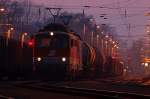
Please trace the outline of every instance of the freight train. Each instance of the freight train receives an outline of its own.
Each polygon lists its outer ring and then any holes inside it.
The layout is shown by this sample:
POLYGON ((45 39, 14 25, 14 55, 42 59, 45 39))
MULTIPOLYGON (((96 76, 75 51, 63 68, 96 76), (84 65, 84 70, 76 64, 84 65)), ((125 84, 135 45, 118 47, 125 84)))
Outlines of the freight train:
POLYGON ((79 78, 96 78, 105 75, 105 76, 116 75, 121 75, 123 71, 123 67, 120 63, 119 61, 115 61, 115 60, 111 58, 107 59, 103 52, 99 49, 97 49, 92 46, 86 42, 82 41, 80 37, 75 33, 71 31, 70 31, 65 27, 63 25, 57 24, 50 24, 43 28, 45 29, 40 30, 38 34, 33 35, 31 41, 33 45, 33 50, 34 70, 39 77, 40 75, 42 79, 47 78, 59 78, 57 77, 70 79, 79 78), (120 68, 118 69, 113 69, 115 68, 120 68))
POLYGON ((111 57, 105 57, 107 56, 103 53, 102 49, 98 49, 89 44, 81 39, 80 36, 73 32, 69 30, 65 26, 58 24, 49 24, 42 29, 37 33, 31 36, 31 38, 28 43, 29 44, 24 43, 22 48, 21 46, 21 42, 18 40, 9 39, 8 42, 6 37, 0 37, 0 78, 8 77, 9 78, 14 79, 18 77, 29 79, 63 79, 89 78, 96 78, 104 76, 108 77, 113 76, 117 76, 122 75, 123 71, 123 66, 120 62, 120 61, 111 57))

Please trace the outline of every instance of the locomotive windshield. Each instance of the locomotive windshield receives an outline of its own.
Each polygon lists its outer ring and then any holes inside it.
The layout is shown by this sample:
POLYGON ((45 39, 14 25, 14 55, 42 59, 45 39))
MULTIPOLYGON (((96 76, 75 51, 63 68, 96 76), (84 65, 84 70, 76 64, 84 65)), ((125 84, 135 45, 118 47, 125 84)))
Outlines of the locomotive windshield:
POLYGON ((38 35, 37 37, 36 35, 35 46, 35 47, 40 48, 44 48, 55 49, 68 48, 69 43, 68 38, 68 36, 66 35, 56 35, 52 36, 48 35, 38 35))

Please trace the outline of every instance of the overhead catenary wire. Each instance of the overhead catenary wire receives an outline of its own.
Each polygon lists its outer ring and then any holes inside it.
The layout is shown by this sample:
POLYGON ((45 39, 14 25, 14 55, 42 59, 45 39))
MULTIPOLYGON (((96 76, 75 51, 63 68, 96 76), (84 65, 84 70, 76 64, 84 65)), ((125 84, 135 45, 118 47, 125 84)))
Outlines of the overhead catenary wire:
MULTIPOLYGON (((119 0, 119 6, 117 2, 112 1, 112 2, 100 5, 87 5, 85 1, 86 0, 81 1, 84 2, 82 3, 86 5, 66 5, 64 4, 60 6, 61 5, 56 4, 56 1, 54 2, 50 5, 47 7, 52 7, 54 8, 59 7, 66 11, 66 10, 70 10, 72 9, 76 10, 77 9, 81 10, 85 8, 86 7, 87 7, 89 8, 85 10, 93 10, 97 9, 97 11, 101 12, 101 10, 106 10, 106 11, 108 15, 108 17, 112 17, 107 19, 107 20, 111 21, 110 24, 112 21, 113 20, 114 20, 122 22, 126 24, 126 28, 128 28, 129 30, 129 22, 126 22, 128 19, 133 17, 140 16, 142 11, 138 13, 134 14, 132 13, 128 13, 128 9, 142 9, 146 11, 147 9, 147 12, 149 8, 150 10, 150 7, 148 6, 135 6, 137 5, 131 6, 125 6, 125 5, 134 4, 134 3, 139 1, 135 0, 119 0), (111 10, 115 10, 113 11, 121 10, 117 13, 122 17, 118 17, 117 15, 114 15, 111 13, 111 10), (118 6, 113 6, 116 5, 118 6), (122 5, 123 3, 124 5, 122 5), (111 16, 113 15, 113 17, 111 16), (117 17, 119 18, 116 18, 117 17)), ((32 7, 37 8, 37 11, 39 11, 39 17, 41 17, 43 12, 46 7, 45 6, 37 5, 32 5, 31 3, 31 9, 32 7)), ((130 29, 132 29, 133 28, 131 25, 130 29)), ((130 24, 132 25, 131 22, 130 24)))

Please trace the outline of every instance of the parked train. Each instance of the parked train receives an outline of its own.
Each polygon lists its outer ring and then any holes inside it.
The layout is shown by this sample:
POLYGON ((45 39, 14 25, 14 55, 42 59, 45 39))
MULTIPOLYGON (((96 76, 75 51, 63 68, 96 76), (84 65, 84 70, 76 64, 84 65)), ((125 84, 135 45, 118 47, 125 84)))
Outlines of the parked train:
POLYGON ((113 59, 107 59, 103 52, 99 49, 99 50, 93 47, 87 43, 81 40, 81 38, 76 34, 70 31, 65 27, 59 24, 50 24, 43 28, 45 29, 40 30, 38 34, 33 35, 31 40, 33 44, 33 55, 35 72, 42 78, 58 78, 58 77, 71 79, 83 77, 88 78, 93 78, 103 76, 110 76, 109 74, 115 75, 117 74, 115 72, 119 73, 117 75, 121 75, 123 71, 123 67, 122 64, 120 64, 119 60, 118 62, 113 59), (117 68, 116 67, 120 69, 114 69, 112 68, 117 68))
POLYGON ((25 44, 24 45, 23 49, 20 44, 21 44, 18 40, 10 39, 5 38, 7 37, 1 36, 0 37, 0 79, 10 79, 25 78, 29 78, 31 76, 32 70, 32 55, 31 57, 32 50, 27 46, 29 45, 25 44))

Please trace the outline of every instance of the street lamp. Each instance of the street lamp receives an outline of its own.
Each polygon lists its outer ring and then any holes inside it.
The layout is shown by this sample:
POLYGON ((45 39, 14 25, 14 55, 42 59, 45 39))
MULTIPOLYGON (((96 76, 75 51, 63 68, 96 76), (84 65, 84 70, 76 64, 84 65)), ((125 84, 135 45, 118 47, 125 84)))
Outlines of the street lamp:
POLYGON ((107 35, 104 37, 109 38, 109 36, 107 35))
POLYGON ((0 12, 4 12, 6 10, 4 8, 0 8, 0 12))
POLYGON ((115 44, 115 41, 111 42, 114 44, 115 44))
POLYGON ((21 38, 21 48, 23 48, 25 36, 29 35, 25 32, 26 33, 22 33, 21 38))
POLYGON ((12 27, 9 29, 12 31, 15 29, 12 27))
POLYGON ((101 27, 98 25, 95 27, 98 29, 101 27))
POLYGON ((12 37, 12 32, 14 29, 15 28, 11 28, 7 30, 9 31, 6 32, 6 45, 8 46, 9 39, 12 37))

